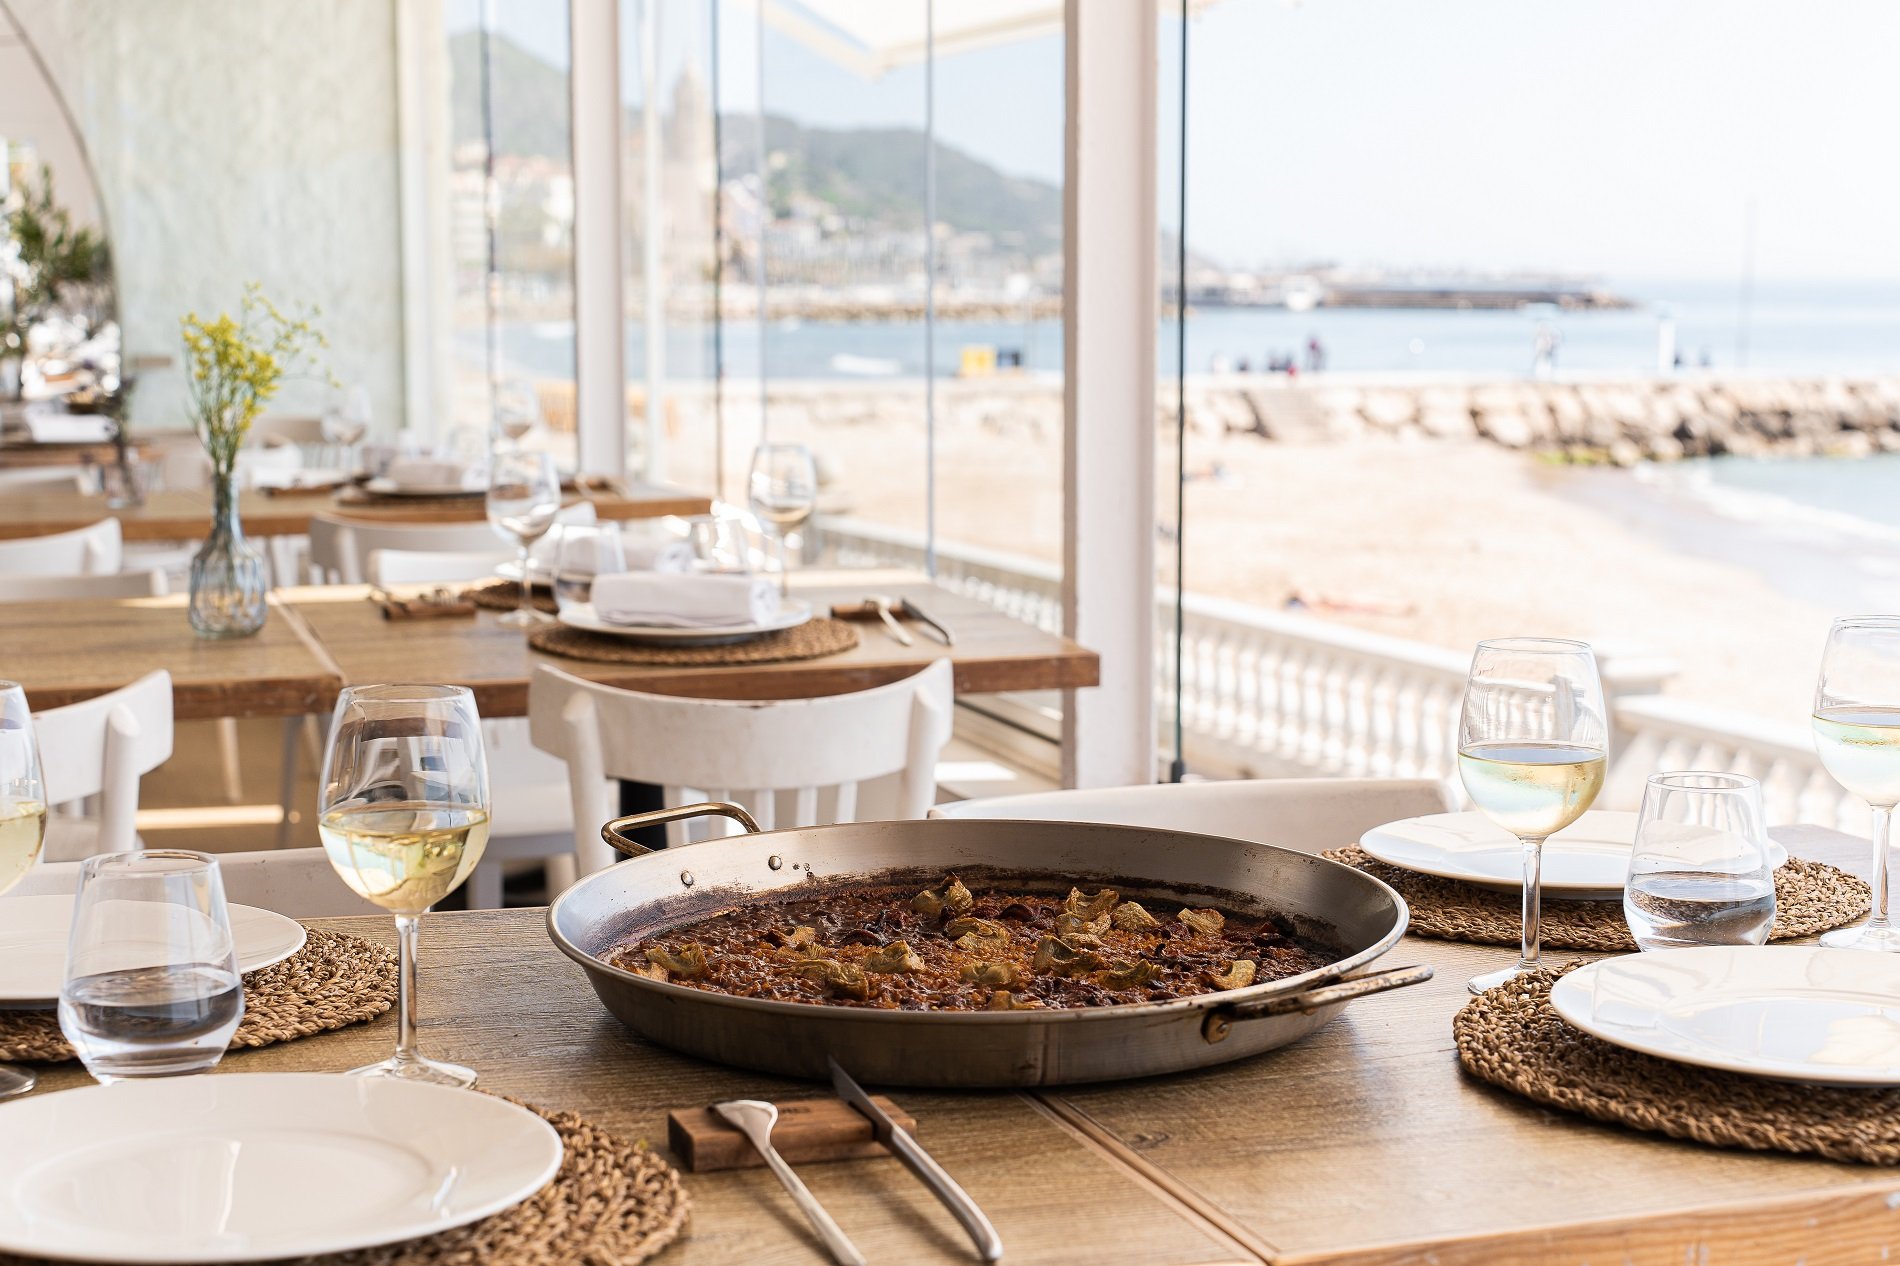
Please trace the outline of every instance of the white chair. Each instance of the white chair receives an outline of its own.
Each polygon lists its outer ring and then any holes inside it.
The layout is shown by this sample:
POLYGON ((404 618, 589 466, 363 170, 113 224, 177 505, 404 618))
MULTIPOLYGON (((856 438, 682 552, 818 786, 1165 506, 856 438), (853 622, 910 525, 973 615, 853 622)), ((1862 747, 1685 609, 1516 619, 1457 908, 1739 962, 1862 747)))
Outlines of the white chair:
POLYGON ((113 574, 121 569, 123 546, 121 527, 117 519, 107 518, 87 527, 71 531, 0 542, 0 576, 17 575, 60 576, 113 574))
POLYGON ((427 551, 399 549, 376 549, 369 553, 365 575, 370 583, 382 586, 427 583, 442 583, 480 580, 494 577, 498 566, 519 557, 515 551, 475 552, 427 551))
MULTIPOLYGON (((379 523, 348 519, 328 514, 313 515, 310 528, 310 565, 318 583, 363 584, 369 577, 369 555, 380 550, 435 553, 492 554, 506 547, 495 530, 485 522, 429 524, 379 523)), ((592 502, 582 501, 561 510, 555 521, 561 524, 586 524, 595 522, 596 513, 592 502)))
POLYGON ((168 672, 160 670, 144 676, 126 687, 75 704, 34 713, 33 725, 40 750, 49 811, 43 857, 49 861, 76 861, 97 853, 128 851, 143 847, 136 834, 140 777, 168 760, 173 750, 172 682, 168 672), (78 802, 98 796, 97 817, 78 816, 78 802))
MULTIPOLYGON (((533 743, 566 761, 574 827, 573 843, 581 872, 598 870, 616 858, 598 836, 600 825, 615 815, 609 778, 661 785, 668 806, 699 799, 734 800, 746 806, 765 829, 886 817, 921 818, 934 798, 934 766, 952 728, 953 676, 951 662, 941 659, 906 679, 863 691, 808 699, 757 701, 706 700, 649 694, 596 684, 544 665, 537 668, 530 685, 529 710, 533 743), (888 803, 876 803, 878 790, 889 793, 888 803)), ((675 841, 688 838, 680 823, 668 829, 675 841)))
POLYGON ((166 571, 157 568, 147 571, 125 572, 107 575, 47 576, 0 576, 0 603, 57 599, 120 598, 163 596, 170 592, 170 583, 166 571))
POLYGON ((0 489, 15 493, 26 494, 41 492, 93 492, 91 477, 82 466, 53 466, 0 469, 0 489))
MULTIPOLYGON (((271 910, 295 918, 341 917, 355 915, 388 915, 384 911, 359 897, 342 882, 319 846, 293 849, 217 854, 227 902, 271 910)), ((77 888, 80 862, 42 862, 30 871, 6 896, 73 893, 77 888)))
POLYGON ((930 811, 931 817, 1051 820, 1117 824, 1196 832, 1271 844, 1312 854, 1353 844, 1369 829, 1401 818, 1449 811, 1456 807, 1444 782, 1424 779, 1311 779, 1240 780, 1057 791, 941 804, 930 811))

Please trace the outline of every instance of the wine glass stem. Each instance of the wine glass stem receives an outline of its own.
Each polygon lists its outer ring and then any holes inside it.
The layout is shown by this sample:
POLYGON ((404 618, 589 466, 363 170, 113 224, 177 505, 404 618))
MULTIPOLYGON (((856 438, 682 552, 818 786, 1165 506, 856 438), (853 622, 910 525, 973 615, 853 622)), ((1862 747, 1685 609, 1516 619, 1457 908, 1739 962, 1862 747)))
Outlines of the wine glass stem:
POLYGON ((1541 947, 1541 853, 1544 842, 1544 837, 1521 838, 1523 850, 1522 921, 1522 938, 1519 971, 1529 971, 1538 969, 1541 947))
POLYGON ((781 579, 781 597, 789 597, 790 546, 788 531, 781 526, 776 532, 780 557, 781 579))
POLYGON ((1871 805, 1873 822, 1872 915, 1866 926, 1870 931, 1883 932, 1889 928, 1890 904, 1890 846, 1891 823, 1894 805, 1871 805))
POLYGON ((421 1058, 417 1050, 416 998, 419 915, 395 915, 395 922, 398 935, 399 969, 398 1032, 395 1062, 399 1064, 418 1062, 421 1058))
POLYGON ((518 607, 518 613, 525 617, 532 613, 532 576, 530 570, 530 547, 527 539, 521 539, 519 550, 520 580, 519 584, 520 592, 518 607))

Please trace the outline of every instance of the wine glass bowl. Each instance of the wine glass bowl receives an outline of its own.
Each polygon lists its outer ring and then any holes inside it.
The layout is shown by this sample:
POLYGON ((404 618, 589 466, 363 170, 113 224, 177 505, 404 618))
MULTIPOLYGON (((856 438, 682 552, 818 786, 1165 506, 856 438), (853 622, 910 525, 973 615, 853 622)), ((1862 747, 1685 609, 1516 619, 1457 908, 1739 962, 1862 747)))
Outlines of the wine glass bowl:
POLYGON ((1521 958, 1514 967, 1473 978, 1468 985, 1475 994, 1539 967, 1542 847, 1548 836, 1572 824, 1591 806, 1602 786, 1606 772, 1608 731, 1602 689, 1593 653, 1586 643, 1558 639, 1516 638, 1480 642, 1473 655, 1459 725, 1458 768, 1466 791, 1479 811, 1519 839, 1524 855, 1521 958))
POLYGON ((805 444, 759 444, 754 453, 748 483, 749 504, 754 514, 771 527, 778 541, 781 561, 781 591, 788 587, 790 560, 789 538, 816 512, 818 481, 815 457, 805 444))
POLYGON ((554 523, 561 505, 560 482, 549 454, 512 449, 493 453, 486 502, 487 517, 492 528, 505 539, 511 540, 518 545, 522 593, 517 609, 501 617, 501 623, 523 628, 541 623, 547 618, 533 608, 531 597, 530 549, 534 542, 547 533, 554 523))
POLYGON ((415 1010, 416 948, 420 918, 427 909, 460 886, 480 861, 488 838, 491 799, 480 721, 471 692, 462 687, 413 685, 347 687, 337 704, 320 787, 318 834, 332 867, 353 892, 394 914, 400 943, 398 1049, 391 1059, 354 1072, 463 1086, 473 1084, 476 1074, 465 1067, 424 1059, 417 1050, 415 1010))
POLYGON ((1891 923, 1891 817, 1900 799, 1900 616, 1856 616, 1836 620, 1830 629, 1817 682, 1812 722, 1818 759, 1835 781, 1871 806, 1873 834, 1872 914, 1865 924, 1823 934, 1822 945, 1900 953, 1900 931, 1891 923))
MULTIPOLYGON (((28 702, 22 685, 0 680, 0 894, 19 884, 38 859, 43 845, 47 808, 45 782, 28 702)), ((29 1091, 37 1084, 33 1073, 0 1066, 0 1100, 29 1091)))

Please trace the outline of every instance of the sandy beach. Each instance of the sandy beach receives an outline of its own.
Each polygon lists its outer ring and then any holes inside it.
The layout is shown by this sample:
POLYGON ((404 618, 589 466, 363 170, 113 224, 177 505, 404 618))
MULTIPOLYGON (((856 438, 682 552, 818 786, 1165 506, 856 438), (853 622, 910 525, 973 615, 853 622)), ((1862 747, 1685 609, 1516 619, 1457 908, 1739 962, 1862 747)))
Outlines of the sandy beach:
MULTIPOLYGON (((1361 440, 1297 445, 1236 434, 1190 438, 1186 581, 1192 590, 1277 609, 1299 594, 1315 618, 1461 650, 1483 637, 1541 633, 1651 650, 1679 663, 1668 693, 1793 726, 1805 725, 1820 649, 1832 611, 1810 594, 1795 599, 1763 569, 1723 556, 1745 551, 1705 549, 1713 529, 1687 513, 1639 512, 1644 493, 1628 472, 1559 470, 1531 455, 1477 442, 1361 440)), ((1061 438, 1052 427, 1001 422, 940 430, 937 460, 939 531, 943 538, 1054 561, 1060 558, 1061 438)), ((773 438, 811 443, 832 475, 832 492, 851 515, 921 531, 924 520, 922 419, 839 424, 789 412, 774 415, 773 438)), ((710 471, 681 467, 674 477, 710 481, 710 471)), ((748 453, 728 454, 729 472, 743 472, 748 453)))

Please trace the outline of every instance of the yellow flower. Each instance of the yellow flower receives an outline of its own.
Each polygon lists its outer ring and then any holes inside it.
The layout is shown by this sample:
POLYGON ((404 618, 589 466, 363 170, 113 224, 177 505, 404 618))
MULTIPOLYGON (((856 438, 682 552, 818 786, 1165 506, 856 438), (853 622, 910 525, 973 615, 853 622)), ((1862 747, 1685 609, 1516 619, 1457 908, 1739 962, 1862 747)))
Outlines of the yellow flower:
MULTIPOLYGON (((264 295, 258 282, 246 284, 237 320, 225 312, 209 322, 190 311, 180 321, 193 407, 193 422, 218 472, 228 475, 234 467, 237 451, 265 402, 275 395, 284 375, 297 369, 318 369, 311 349, 329 346, 308 316, 292 319, 264 295)), ((324 369, 326 380, 337 381, 324 369)))

